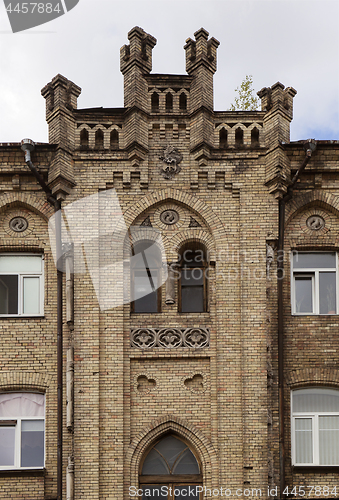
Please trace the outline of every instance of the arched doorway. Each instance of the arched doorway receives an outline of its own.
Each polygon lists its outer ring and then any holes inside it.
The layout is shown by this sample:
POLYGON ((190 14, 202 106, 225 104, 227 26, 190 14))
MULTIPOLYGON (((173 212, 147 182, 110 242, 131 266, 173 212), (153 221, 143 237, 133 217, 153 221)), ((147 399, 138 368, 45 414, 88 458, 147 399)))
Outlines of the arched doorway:
POLYGON ((187 499, 196 500, 200 498, 200 493, 202 490, 202 478, 201 467, 197 459, 187 443, 175 435, 169 434, 154 443, 148 451, 141 465, 139 477, 140 488, 143 490, 143 500, 183 500, 187 499))

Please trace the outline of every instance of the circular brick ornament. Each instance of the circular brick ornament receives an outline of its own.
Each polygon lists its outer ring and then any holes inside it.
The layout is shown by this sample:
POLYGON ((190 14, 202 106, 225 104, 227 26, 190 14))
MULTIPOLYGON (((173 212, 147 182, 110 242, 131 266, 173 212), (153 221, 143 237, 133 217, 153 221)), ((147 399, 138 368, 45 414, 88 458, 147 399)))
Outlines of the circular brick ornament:
POLYGON ((163 211, 160 215, 160 221, 167 225, 171 225, 176 224, 179 220, 179 215, 177 211, 172 209, 170 209, 163 211))
POLYGON ((10 229, 17 233, 25 231, 28 227, 28 222, 26 218, 20 216, 16 216, 10 220, 9 225, 10 229))
POLYGON ((325 220, 319 215, 313 215, 307 218, 306 224, 308 228, 314 231, 317 231, 323 229, 325 226, 325 220))

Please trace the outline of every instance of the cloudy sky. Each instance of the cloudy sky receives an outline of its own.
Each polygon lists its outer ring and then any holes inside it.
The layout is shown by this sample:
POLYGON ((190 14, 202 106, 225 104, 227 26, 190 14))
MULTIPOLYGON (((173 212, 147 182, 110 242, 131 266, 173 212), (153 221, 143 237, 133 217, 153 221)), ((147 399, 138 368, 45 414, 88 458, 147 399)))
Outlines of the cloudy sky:
POLYGON ((37 142, 47 142, 47 126, 45 122, 45 102, 39 91, 59 72, 82 88, 78 103, 78 108, 97 107, 123 107, 123 81, 119 66, 119 48, 127 42, 127 32, 137 24, 157 39, 157 44, 153 51, 153 73, 185 74, 185 56, 183 47, 187 38, 194 38, 194 32, 203 27, 221 43, 218 49, 218 70, 214 78, 214 110, 227 110, 235 97, 234 90, 248 73, 253 75, 253 86, 256 91, 280 81, 286 86, 293 86, 298 92, 294 100, 294 119, 291 126, 291 140, 311 138, 339 140, 339 2, 334 0, 182 0, 80 0, 77 6, 68 13, 51 22, 23 32, 12 34, 4 3, 0 1, 0 142, 17 142, 26 136, 37 142))

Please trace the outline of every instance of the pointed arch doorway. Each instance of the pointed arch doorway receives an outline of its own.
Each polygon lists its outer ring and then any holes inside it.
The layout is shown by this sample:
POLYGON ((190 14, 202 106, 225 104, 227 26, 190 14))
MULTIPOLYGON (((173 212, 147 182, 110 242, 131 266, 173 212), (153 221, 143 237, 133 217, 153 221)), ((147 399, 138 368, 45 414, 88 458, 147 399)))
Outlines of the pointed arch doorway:
POLYGON ((143 500, 199 500, 202 483, 201 465, 187 443, 175 435, 169 434, 154 443, 148 451, 144 459, 141 464, 139 479, 140 488, 143 490, 143 500))

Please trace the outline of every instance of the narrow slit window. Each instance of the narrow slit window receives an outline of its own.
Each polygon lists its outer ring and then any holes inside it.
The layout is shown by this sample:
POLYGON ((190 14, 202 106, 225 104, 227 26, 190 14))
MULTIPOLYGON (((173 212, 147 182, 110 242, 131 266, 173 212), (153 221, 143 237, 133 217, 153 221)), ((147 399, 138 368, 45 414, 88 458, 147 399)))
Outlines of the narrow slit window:
POLYGON ((104 138, 103 131, 100 129, 98 129, 95 134, 95 147, 101 149, 103 148, 104 144, 104 138))
POLYGON ((154 92, 151 97, 151 108, 153 113, 159 112, 159 96, 157 92, 154 92))
POLYGON ((173 109, 173 97, 171 93, 170 92, 166 94, 166 110, 167 112, 171 112, 173 109))
POLYGON ((220 148, 224 149, 227 148, 228 144, 228 136, 227 131, 224 127, 220 129, 219 136, 219 140, 220 148))
POLYGON ((84 148, 87 148, 89 143, 89 137, 87 129, 82 129, 80 133, 80 146, 84 148))
POLYGON ((243 144, 243 131, 240 127, 236 129, 235 134, 235 142, 237 146, 242 146, 243 144))
POLYGON ((186 111, 187 109, 187 97, 185 93, 183 92, 182 92, 179 97, 179 107, 181 111, 186 111))
POLYGON ((111 131, 110 136, 110 147, 112 150, 116 150, 119 149, 119 132, 115 129, 111 131))

